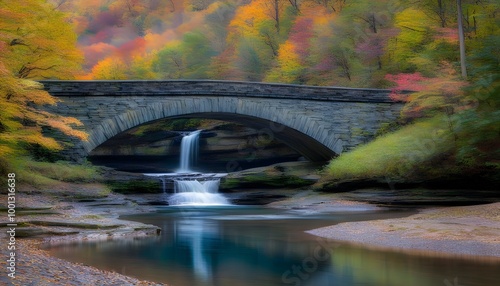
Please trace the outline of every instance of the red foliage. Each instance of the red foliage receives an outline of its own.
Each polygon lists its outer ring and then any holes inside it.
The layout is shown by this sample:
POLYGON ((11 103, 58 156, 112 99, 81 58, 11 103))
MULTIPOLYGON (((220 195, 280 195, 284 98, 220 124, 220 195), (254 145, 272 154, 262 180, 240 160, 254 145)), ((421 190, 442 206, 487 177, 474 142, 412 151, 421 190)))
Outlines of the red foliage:
POLYGON ((305 59, 309 55, 310 49, 310 40, 313 36, 313 19, 304 17, 297 20, 293 27, 292 27, 290 35, 289 40, 293 43, 295 52, 299 56, 301 60, 305 59))
POLYGON ((438 28, 440 29, 436 29, 437 35, 436 33, 435 39, 442 39, 452 43, 458 43, 459 39, 459 35, 458 34, 457 29, 451 28, 438 28))
POLYGON ((112 54, 116 52, 116 47, 113 46, 109 44, 101 42, 98 42, 100 43, 89 45, 91 46, 86 46, 81 48, 84 54, 85 60, 84 68, 90 69, 91 68, 95 65, 101 60, 112 54))
POLYGON ((316 71, 321 72, 330 71, 333 69, 334 65, 334 61, 333 57, 329 56, 325 57, 314 67, 315 72, 316 71))
POLYGON ((398 75, 387 74, 384 79, 394 82, 396 85, 391 91, 390 97, 394 100, 401 101, 407 101, 407 96, 401 92, 405 90, 416 91, 421 91, 425 89, 424 82, 429 79, 425 77, 418 72, 410 74, 396 74, 398 75))
POLYGON ((145 52, 146 46, 146 41, 143 37, 138 37, 134 39, 123 44, 117 48, 117 53, 119 57, 126 59, 126 58, 130 58, 134 55, 141 54, 145 52))
POLYGON ((377 34, 372 34, 366 41, 362 41, 358 45, 356 49, 358 53, 362 54, 368 61, 372 61, 380 57, 385 53, 384 48, 387 40, 377 34))

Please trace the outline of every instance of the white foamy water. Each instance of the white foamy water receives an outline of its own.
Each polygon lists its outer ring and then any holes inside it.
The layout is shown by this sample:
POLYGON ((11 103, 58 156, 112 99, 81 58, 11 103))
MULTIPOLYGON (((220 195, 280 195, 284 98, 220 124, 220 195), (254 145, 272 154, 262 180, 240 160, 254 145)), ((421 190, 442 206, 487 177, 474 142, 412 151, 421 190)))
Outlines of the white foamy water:
POLYGON ((218 191, 220 180, 219 179, 215 180, 201 181, 193 180, 177 180, 174 185, 175 189, 175 194, 171 196, 168 200, 170 205, 229 205, 228 200, 222 195, 217 193, 218 191))

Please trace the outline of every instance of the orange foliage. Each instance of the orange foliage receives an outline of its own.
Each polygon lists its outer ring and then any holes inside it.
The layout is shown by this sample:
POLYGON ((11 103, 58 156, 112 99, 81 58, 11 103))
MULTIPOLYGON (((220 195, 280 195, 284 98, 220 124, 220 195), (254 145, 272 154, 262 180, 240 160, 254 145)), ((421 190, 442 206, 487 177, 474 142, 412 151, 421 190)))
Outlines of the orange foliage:
POLYGON ((247 5, 239 7, 236 11, 235 15, 233 19, 229 24, 230 34, 228 41, 232 40, 231 33, 233 36, 237 36, 233 34, 242 34, 246 36, 258 36, 259 32, 256 27, 265 21, 269 19, 266 14, 267 12, 264 0, 256 0, 251 2, 247 5))

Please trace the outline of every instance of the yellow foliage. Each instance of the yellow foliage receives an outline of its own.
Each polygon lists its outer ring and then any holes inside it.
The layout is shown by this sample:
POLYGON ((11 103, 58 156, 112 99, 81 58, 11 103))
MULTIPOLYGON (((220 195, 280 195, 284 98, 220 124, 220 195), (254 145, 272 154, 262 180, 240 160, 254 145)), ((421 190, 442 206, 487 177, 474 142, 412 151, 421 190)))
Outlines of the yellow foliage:
POLYGON ((38 79, 47 78, 72 79, 79 71, 83 58, 82 54, 76 47, 77 36, 72 27, 67 24, 65 14, 54 9, 52 5, 43 0, 17 0, 19 1, 0 2, 0 9, 11 13, 10 17, 1 21, 0 28, 4 33, 0 34, 0 41, 8 43, 9 47, 9 56, 1 59, 17 77, 38 79))
POLYGON ((432 25, 432 19, 429 18, 425 12, 414 7, 412 7, 404 10, 395 16, 395 27, 399 28, 400 32, 394 40, 390 41, 387 49, 392 55, 392 61, 403 63, 413 58, 418 57, 418 53, 415 52, 423 43, 429 35, 429 31, 432 25))
POLYGON ((266 78, 265 81, 274 82, 292 83, 296 82, 301 72, 304 68, 300 61, 299 56, 295 52, 295 47, 291 41, 287 41, 280 46, 279 52, 277 60, 279 65, 271 71, 266 78))
POLYGON ((120 80, 127 79, 126 71, 128 66, 119 58, 115 58, 109 57, 100 61, 93 67, 92 71, 92 75, 93 79, 104 80, 120 80))
POLYGON ((77 119, 63 117, 39 110, 38 106, 56 104, 58 100, 43 90, 42 84, 28 79, 35 78, 50 78, 71 79, 79 72, 82 57, 76 46, 76 35, 67 21, 64 14, 55 10, 53 6, 44 0, 19 0, 17 1, 0 1, 0 111, 0 155, 5 156, 13 156, 20 153, 24 143, 39 145, 48 149, 57 150, 61 149, 60 144, 54 139, 43 136, 41 131, 44 126, 51 127, 71 136, 85 140, 88 136, 83 132, 72 128, 82 124, 77 119))
POLYGON ((148 79, 155 78, 156 76, 155 72, 153 70, 153 60, 156 54, 157 53, 151 53, 151 54, 145 57, 143 57, 139 55, 134 56, 132 60, 130 69, 135 76, 136 78, 134 79, 148 79))
POLYGON ((246 37, 258 37, 260 32, 256 28, 263 22, 269 19, 267 12, 265 2, 266 0, 254 0, 256 1, 251 1, 248 5, 242 6, 237 9, 234 17, 229 25, 230 34, 228 37, 228 41, 231 41, 235 35, 233 34, 240 34, 246 37))

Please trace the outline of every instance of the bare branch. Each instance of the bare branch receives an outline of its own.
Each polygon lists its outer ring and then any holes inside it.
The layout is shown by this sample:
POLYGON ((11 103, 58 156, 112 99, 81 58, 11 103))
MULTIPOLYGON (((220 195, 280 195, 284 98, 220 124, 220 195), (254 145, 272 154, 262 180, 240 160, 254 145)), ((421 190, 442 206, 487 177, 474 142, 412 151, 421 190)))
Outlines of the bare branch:
POLYGON ((53 10, 57 10, 58 9, 68 1, 66 0, 60 0, 58 4, 55 6, 53 10))
POLYGON ((24 43, 25 42, 21 39, 13 39, 9 44, 10 46, 21 45, 29 47, 28 46, 28 45, 24 43))

